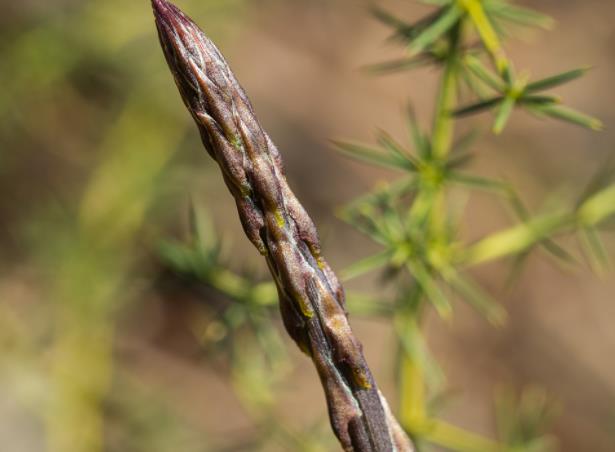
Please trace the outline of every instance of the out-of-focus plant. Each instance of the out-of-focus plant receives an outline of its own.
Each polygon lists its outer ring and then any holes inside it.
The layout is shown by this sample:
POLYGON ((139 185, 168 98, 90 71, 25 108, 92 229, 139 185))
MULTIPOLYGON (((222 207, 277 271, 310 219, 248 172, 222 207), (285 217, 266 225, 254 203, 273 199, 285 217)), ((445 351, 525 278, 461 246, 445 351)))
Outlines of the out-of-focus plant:
MULTIPOLYGON (((15 397, 42 425, 41 447, 51 452, 100 452, 104 450, 167 451, 176 449, 202 451, 209 447, 202 433, 197 442, 182 439, 186 436, 172 419, 174 412, 161 400, 149 399, 148 417, 138 411, 144 406, 143 388, 125 390, 130 373, 116 355, 118 320, 147 289, 152 278, 144 249, 148 230, 161 219, 158 207, 165 201, 170 163, 183 143, 185 125, 157 86, 164 75, 151 70, 157 59, 157 48, 144 38, 152 35, 148 3, 114 1, 28 2, 3 6, 0 55, 3 62, 0 68, 0 128, 3 178, 12 184, 10 191, 15 206, 2 204, 17 221, 7 227, 6 242, 12 237, 18 244, 11 268, 2 274, 0 316, 0 378, 3 382, 2 397, 15 397), (63 177, 76 169, 80 177, 63 177)), ((242 1, 212 0, 198 3, 217 17, 237 11, 242 1)), ((12 448, 11 438, 3 438, 4 447, 12 448)))
POLYGON ((552 23, 548 18, 507 1, 443 0, 429 3, 436 5, 435 11, 423 19, 410 23, 378 8, 374 11, 379 19, 393 30, 392 38, 406 47, 409 56, 369 67, 374 72, 390 72, 428 65, 443 68, 431 132, 423 132, 411 110, 408 115, 411 145, 406 147, 384 132, 379 133, 377 147, 338 142, 339 150, 352 157, 401 171, 403 177, 352 203, 342 212, 342 217, 383 247, 383 251, 352 265, 347 274, 352 277, 383 267, 390 282, 398 287, 400 295, 394 302, 392 321, 398 335, 399 351, 398 380, 402 423, 417 440, 434 443, 453 450, 467 451, 518 450, 546 450, 549 442, 540 440, 540 422, 533 422, 533 429, 523 430, 537 412, 527 407, 532 395, 523 395, 515 416, 520 432, 511 427, 503 430, 500 443, 490 443, 438 420, 430 402, 441 392, 443 379, 428 351, 421 330, 421 324, 431 306, 445 319, 452 315, 451 299, 454 295, 468 302, 491 323, 501 326, 507 314, 467 272, 475 266, 503 258, 522 259, 532 248, 539 247, 561 259, 572 256, 555 241, 563 234, 577 234, 582 240, 586 252, 595 264, 605 264, 606 255, 597 230, 615 214, 615 187, 603 178, 586 191, 575 205, 532 214, 524 206, 515 189, 503 180, 484 178, 463 169, 470 157, 475 133, 454 139, 457 118, 489 110, 494 112, 493 133, 502 133, 516 107, 541 117, 560 120, 597 130, 601 128, 600 121, 563 105, 547 91, 583 76, 585 69, 572 70, 534 81, 516 71, 502 44, 516 26, 545 27, 552 23), (455 208, 452 197, 461 190, 488 191, 511 207, 518 218, 518 224, 470 243, 465 242, 457 230, 464 213, 455 208), (463 98, 475 98, 466 104, 459 101, 463 98))
POLYGON ((527 452, 556 450, 557 445, 555 439, 545 433, 551 423, 558 412, 559 407, 549 399, 544 389, 531 386, 519 395, 508 389, 501 390, 496 399, 496 416, 499 438, 511 451, 527 452))

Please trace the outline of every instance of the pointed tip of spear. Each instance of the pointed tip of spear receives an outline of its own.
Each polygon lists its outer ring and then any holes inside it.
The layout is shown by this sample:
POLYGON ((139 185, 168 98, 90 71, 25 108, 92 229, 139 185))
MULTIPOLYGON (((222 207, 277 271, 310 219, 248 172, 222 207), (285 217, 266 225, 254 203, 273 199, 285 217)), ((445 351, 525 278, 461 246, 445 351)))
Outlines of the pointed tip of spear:
POLYGON ((167 12, 169 8, 171 5, 165 0, 151 0, 152 6, 155 14, 158 15, 162 15, 167 12))
POLYGON ((176 6, 172 3, 166 0, 151 0, 152 6, 156 20, 159 22, 169 23, 174 20, 189 21, 188 17, 176 6))
POLYGON ((195 39, 195 34, 202 34, 202 30, 198 27, 192 19, 188 17, 185 13, 172 3, 166 0, 151 0, 153 10, 157 27, 161 34, 168 38, 173 35, 182 39, 186 38, 191 35, 191 39, 195 39))
POLYGON ((169 4, 166 0, 151 0, 152 7, 155 15, 156 17, 164 15, 167 12, 169 4))

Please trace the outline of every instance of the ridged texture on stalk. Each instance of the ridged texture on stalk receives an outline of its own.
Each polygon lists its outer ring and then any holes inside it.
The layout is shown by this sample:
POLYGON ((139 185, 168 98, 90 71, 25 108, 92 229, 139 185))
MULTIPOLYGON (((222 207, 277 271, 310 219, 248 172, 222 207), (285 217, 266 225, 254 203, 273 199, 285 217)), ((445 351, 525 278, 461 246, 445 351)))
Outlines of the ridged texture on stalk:
POLYGON ((219 165, 226 183, 235 200, 243 228, 248 238, 266 259, 278 289, 281 312, 286 330, 302 350, 312 358, 324 388, 332 426, 345 451, 411 451, 412 447, 407 437, 391 414, 373 379, 362 353, 362 347, 351 331, 344 305, 344 292, 335 275, 320 253, 320 245, 314 224, 287 184, 280 155, 272 141, 257 121, 252 105, 219 51, 197 26, 175 6, 163 0, 153 0, 156 22, 163 50, 184 102, 196 122, 206 149, 219 165))

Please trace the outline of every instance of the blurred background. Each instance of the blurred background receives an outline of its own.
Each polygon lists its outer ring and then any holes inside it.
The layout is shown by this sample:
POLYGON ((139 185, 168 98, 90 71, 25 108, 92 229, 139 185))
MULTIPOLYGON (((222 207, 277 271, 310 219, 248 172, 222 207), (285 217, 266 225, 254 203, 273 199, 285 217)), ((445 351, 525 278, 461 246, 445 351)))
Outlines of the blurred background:
MULTIPOLYGON (((149 1, 0 0, 0 450, 8 452, 69 451, 128 451, 338 450, 328 426, 322 390, 310 362, 286 339, 266 283, 253 311, 230 309, 223 292, 244 291, 250 280, 268 282, 266 266, 244 236, 217 168, 205 153, 174 86, 158 45, 149 1), (197 228, 212 261, 200 262, 216 288, 169 270, 165 262, 187 262, 178 244, 191 240, 197 228)), ((289 182, 320 228, 324 252, 335 270, 378 250, 373 244, 335 217, 336 209, 395 174, 349 161, 331 149, 331 137, 373 142, 373 131, 382 127, 401 140, 405 137, 404 105, 411 99, 423 126, 428 127, 439 73, 429 69, 381 77, 368 76, 361 67, 401 55, 399 47, 385 42, 388 31, 370 16, 366 0, 182 0, 179 4, 216 41, 249 94, 264 125, 284 155, 289 182)), ((548 432, 557 438, 559 451, 615 451, 615 273, 596 275, 584 264, 565 267, 535 252, 526 261, 514 284, 507 285, 510 261, 479 268, 475 277, 510 311, 507 325, 496 330, 463 304, 455 304, 455 319, 447 324, 434 315, 427 323, 428 342, 447 375, 449 393, 442 417, 456 425, 493 439, 497 433, 495 397, 501 388, 543 388, 558 409, 548 432)), ((518 112, 504 136, 481 139, 472 167, 477 173, 502 177, 515 184, 531 210, 577 196, 614 152, 615 91, 611 87, 615 68, 615 4, 602 0, 540 0, 520 2, 555 18, 554 31, 527 33, 509 42, 510 57, 537 77, 589 64, 594 67, 588 76, 559 90, 568 104, 603 119, 607 129, 599 134, 553 121, 536 121, 518 112)), ((388 322, 356 316, 351 320, 384 393, 396 408, 393 343, 388 322)), ((511 224, 510 214, 487 196, 470 198, 463 232, 469 241, 511 224)), ((379 3, 411 21, 429 10, 415 2, 394 0, 379 3)), ((376 277, 349 282, 348 289, 381 294, 381 281, 376 277)), ((489 119, 480 115, 463 123, 488 131, 489 119)), ((604 236, 610 254, 615 250, 615 235, 604 236)))

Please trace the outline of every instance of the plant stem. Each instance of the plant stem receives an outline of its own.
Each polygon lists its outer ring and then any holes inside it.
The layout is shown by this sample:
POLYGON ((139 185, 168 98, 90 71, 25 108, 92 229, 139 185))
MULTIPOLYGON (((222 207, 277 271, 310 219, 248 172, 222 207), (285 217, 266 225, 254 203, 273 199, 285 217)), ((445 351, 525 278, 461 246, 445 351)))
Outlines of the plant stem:
MULTIPOLYGON (((457 103, 457 81, 462 25, 458 24, 452 28, 448 35, 449 41, 449 51, 445 63, 444 71, 437 97, 437 103, 433 123, 431 155, 435 164, 440 165, 446 158, 450 152, 454 136, 455 119, 451 114, 457 103)), ((411 430, 413 425, 422 423, 427 417, 426 402, 426 389, 424 370, 418 362, 404 350, 402 345, 398 343, 399 351, 398 376, 400 400, 400 418, 403 426, 411 430)), ((423 224, 423 236, 428 240, 442 235, 447 219, 447 208, 444 187, 438 185, 432 193, 431 198, 432 205, 429 214, 429 221, 423 224)), ((413 322, 420 328, 425 312, 424 307, 425 303, 423 291, 417 286, 412 294, 409 304, 411 310, 410 314, 412 318, 402 317, 404 322, 413 322)), ((416 210, 414 205, 411 212, 416 210)))
POLYGON ((432 136, 432 154, 436 160, 444 160, 450 151, 451 145, 453 140, 454 126, 455 121, 451 114, 454 109, 457 102, 457 84, 458 58, 460 49, 461 25, 457 25, 449 32, 449 52, 446 59, 441 83, 438 94, 432 136))
POLYGON ((197 124, 205 147, 221 168, 226 183, 235 200, 244 231, 249 239, 265 258, 277 287, 283 321, 288 333, 302 350, 312 359, 324 388, 332 426, 345 451, 368 452, 408 452, 413 450, 411 443, 391 413, 376 384, 362 352, 362 347, 350 328, 345 308, 344 292, 335 275, 320 253, 320 246, 315 226, 291 190, 285 178, 281 155, 256 118, 252 105, 219 51, 194 22, 173 5, 164 0, 153 0, 154 12, 162 48, 185 104, 197 124))
MULTIPOLYGON (((411 356, 402 344, 398 342, 398 374, 400 405, 400 422, 407 428, 424 419, 426 415, 426 397, 424 371, 418 361, 411 356)), ((405 302, 406 306, 398 311, 396 321, 399 325, 400 332, 397 334, 408 334, 408 341, 414 341, 411 330, 412 326, 420 329, 420 325, 424 310, 423 293, 417 284, 411 294, 409 300, 405 302)))

